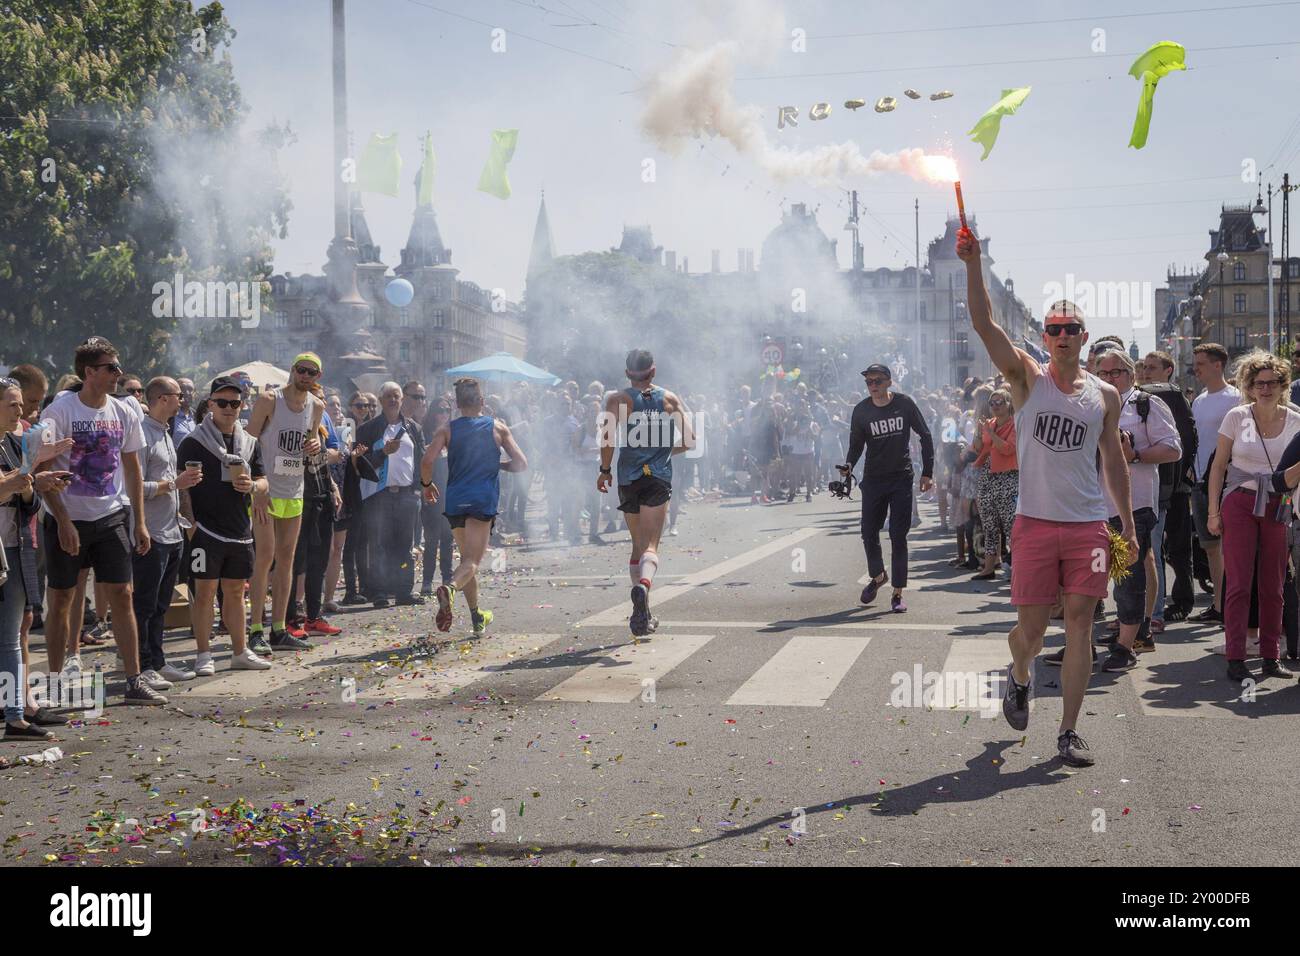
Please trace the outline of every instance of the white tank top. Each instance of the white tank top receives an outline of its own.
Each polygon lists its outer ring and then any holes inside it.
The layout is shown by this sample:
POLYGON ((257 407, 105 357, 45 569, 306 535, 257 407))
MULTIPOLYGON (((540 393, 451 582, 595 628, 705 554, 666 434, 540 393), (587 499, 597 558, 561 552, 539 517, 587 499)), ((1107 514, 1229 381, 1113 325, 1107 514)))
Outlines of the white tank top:
POLYGON ((1025 405, 1015 413, 1019 475, 1017 514, 1058 522, 1091 522, 1108 518, 1097 462, 1097 448, 1104 420, 1105 407, 1099 379, 1087 373, 1082 390, 1073 396, 1063 393, 1053 381, 1048 364, 1040 364, 1038 374, 1025 405))
POLYGON ((304 466, 303 445, 311 420, 311 401, 306 400, 302 412, 294 412, 288 406, 281 392, 276 391, 274 411, 263 432, 261 447, 271 497, 281 499, 302 499, 304 487, 304 466))

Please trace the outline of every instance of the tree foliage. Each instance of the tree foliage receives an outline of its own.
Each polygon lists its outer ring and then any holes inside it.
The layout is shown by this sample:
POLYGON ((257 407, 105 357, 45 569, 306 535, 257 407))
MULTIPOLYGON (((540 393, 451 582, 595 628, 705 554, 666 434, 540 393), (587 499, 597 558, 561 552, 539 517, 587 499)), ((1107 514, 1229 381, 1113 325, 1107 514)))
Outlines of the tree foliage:
MULTIPOLYGON (((0 5, 0 358, 10 364, 33 360, 54 371, 68 368, 74 346, 93 333, 117 344, 130 371, 142 374, 183 364, 167 354, 177 320, 154 315, 154 283, 183 272, 185 279, 249 280, 270 275, 271 237, 285 232, 290 203, 273 160, 287 131, 270 129, 254 139, 260 178, 240 195, 232 194, 231 171, 247 169, 250 146, 241 135, 246 109, 234 78, 229 47, 236 34, 216 1, 200 9, 178 0, 12 0, 0 5)), ((238 322, 204 332, 223 341, 238 322)))

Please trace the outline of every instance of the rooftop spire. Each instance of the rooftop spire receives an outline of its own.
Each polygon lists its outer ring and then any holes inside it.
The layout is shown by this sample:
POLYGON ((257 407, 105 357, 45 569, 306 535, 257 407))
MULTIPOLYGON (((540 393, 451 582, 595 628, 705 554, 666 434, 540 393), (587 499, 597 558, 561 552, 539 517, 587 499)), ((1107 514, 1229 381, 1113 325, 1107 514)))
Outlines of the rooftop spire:
POLYGON ((544 198, 543 189, 534 233, 526 275, 527 282, 532 282, 533 278, 550 268, 554 260, 554 245, 544 198))

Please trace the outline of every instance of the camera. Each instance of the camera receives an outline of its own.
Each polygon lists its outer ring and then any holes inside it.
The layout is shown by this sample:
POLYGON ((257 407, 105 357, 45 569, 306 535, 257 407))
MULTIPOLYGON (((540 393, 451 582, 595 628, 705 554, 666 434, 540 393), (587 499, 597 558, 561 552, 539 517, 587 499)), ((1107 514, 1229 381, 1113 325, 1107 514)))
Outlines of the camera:
POLYGON ((829 482, 827 486, 828 492, 834 497, 840 499, 846 499, 850 497, 853 486, 853 477, 851 472, 843 474, 843 480, 829 482))

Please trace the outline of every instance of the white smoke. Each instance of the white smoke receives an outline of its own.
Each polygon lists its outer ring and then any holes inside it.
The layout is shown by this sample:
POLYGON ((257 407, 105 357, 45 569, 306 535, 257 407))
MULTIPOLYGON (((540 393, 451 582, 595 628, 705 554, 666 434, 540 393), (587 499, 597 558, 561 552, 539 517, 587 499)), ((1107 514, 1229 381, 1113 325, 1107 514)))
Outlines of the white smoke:
POLYGON ((760 107, 737 103, 733 90, 738 44, 727 40, 701 50, 684 50, 672 63, 652 78, 641 120, 642 131, 667 153, 677 155, 686 143, 708 137, 725 139, 738 153, 756 161, 768 174, 780 181, 801 179, 818 186, 842 181, 855 176, 901 173, 923 182, 950 181, 956 176, 952 160, 914 147, 887 154, 876 149, 865 155, 853 140, 802 150, 774 146, 769 140, 760 107))

